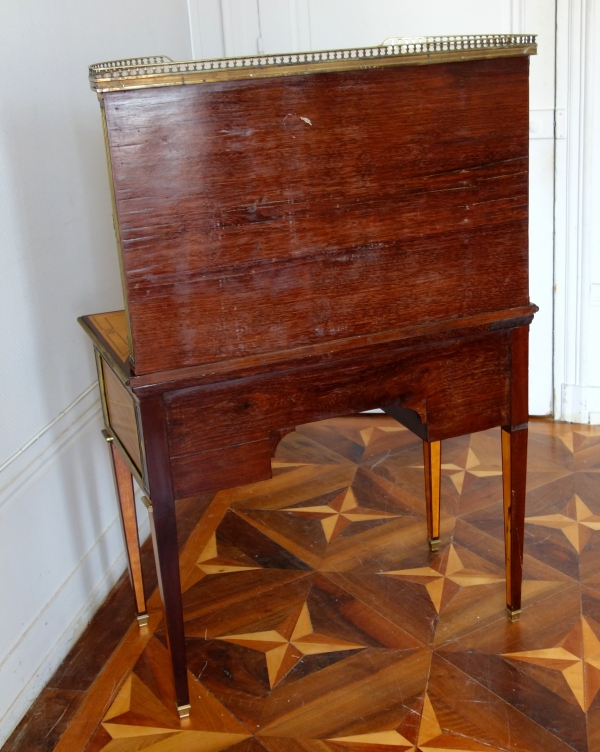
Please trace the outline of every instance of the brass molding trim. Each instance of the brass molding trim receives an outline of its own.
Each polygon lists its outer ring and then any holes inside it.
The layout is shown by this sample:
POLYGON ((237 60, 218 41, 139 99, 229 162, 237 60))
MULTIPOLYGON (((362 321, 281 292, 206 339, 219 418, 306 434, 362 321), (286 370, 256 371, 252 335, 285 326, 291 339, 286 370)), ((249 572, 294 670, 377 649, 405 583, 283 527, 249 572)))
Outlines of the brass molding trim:
POLYGON ((292 75, 405 65, 418 65, 537 54, 536 35, 477 35, 401 38, 386 39, 381 46, 297 53, 277 54, 176 62, 165 56, 157 56, 99 63, 89 66, 90 87, 99 93, 122 90, 292 75))

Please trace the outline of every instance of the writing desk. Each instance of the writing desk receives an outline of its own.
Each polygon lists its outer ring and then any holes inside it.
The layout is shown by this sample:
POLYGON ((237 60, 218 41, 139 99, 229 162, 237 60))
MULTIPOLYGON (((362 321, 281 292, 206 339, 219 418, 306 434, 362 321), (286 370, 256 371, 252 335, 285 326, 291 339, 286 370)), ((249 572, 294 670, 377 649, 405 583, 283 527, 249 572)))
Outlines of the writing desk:
POLYGON ((126 310, 80 318, 95 347, 102 400, 140 624, 146 620, 131 476, 146 493, 180 716, 189 712, 174 503, 176 499, 270 478, 271 458, 280 438, 299 424, 380 407, 424 439, 428 537, 433 550, 439 543, 440 442, 446 438, 502 426, 507 593, 510 618, 520 613, 527 439, 528 328, 536 309, 528 296, 528 56, 536 52, 534 36, 483 36, 389 41, 375 48, 178 63, 159 57, 92 65, 89 78, 101 101, 126 310))

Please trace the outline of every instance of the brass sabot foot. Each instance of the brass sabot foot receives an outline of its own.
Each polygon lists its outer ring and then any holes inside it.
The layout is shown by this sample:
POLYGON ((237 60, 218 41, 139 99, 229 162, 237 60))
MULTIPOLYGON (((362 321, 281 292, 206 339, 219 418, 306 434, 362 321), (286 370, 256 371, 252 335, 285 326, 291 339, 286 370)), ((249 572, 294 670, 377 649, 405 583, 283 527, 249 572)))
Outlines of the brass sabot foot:
POLYGON ((507 613, 508 617, 511 622, 516 622, 520 620, 521 612, 522 614, 522 610, 521 608, 517 609, 513 609, 508 606, 507 607, 507 613))
POLYGON ((140 628, 142 627, 146 627, 148 625, 149 621, 149 615, 146 613, 141 614, 137 615, 137 621, 140 628))
POLYGON ((191 706, 190 704, 185 704, 187 705, 182 705, 177 707, 178 714, 180 718, 181 719, 186 718, 190 716, 191 706))
POLYGON ((430 538, 428 539, 429 547, 431 552, 435 552, 439 550, 440 544, 440 538, 430 538))

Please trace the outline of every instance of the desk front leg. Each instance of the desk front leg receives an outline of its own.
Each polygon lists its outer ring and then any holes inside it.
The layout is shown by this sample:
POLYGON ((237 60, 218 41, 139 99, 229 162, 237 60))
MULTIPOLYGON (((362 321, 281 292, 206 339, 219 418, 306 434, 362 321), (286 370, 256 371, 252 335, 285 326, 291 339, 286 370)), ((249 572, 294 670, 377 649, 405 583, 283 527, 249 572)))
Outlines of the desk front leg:
POLYGON ((431 552, 438 551, 440 544, 440 508, 441 486, 441 441, 428 442, 423 442, 426 505, 428 540, 431 552))
POLYGON ((525 509, 528 429, 512 430, 510 426, 502 427, 503 500, 506 573, 506 599, 508 614, 512 621, 517 621, 521 612, 521 599, 525 509))
POLYGON ((138 624, 142 627, 148 624, 148 617, 146 606, 140 553, 138 529, 135 505, 133 478, 126 463, 109 433, 103 432, 108 444, 123 535, 131 584, 134 592, 138 624))
POLYGON ((504 522, 506 573, 506 600, 509 617, 513 621, 517 620, 521 612, 521 599, 526 491, 528 424, 528 344, 529 326, 522 326, 512 329, 511 334, 510 424, 502 427, 502 454, 504 522))
POLYGON ((163 608, 167 639, 172 665, 178 713, 182 719, 189 716, 190 711, 182 600, 180 579, 176 521, 174 502, 170 499, 158 499, 152 503, 144 496, 144 502, 148 510, 155 558, 159 589, 163 608))
POLYGON ((190 711, 181 587, 179 564, 176 517, 167 432, 162 395, 142 401, 140 408, 151 500, 144 499, 149 513, 159 587, 163 608, 167 639, 172 663, 177 709, 181 718, 189 716, 190 711))

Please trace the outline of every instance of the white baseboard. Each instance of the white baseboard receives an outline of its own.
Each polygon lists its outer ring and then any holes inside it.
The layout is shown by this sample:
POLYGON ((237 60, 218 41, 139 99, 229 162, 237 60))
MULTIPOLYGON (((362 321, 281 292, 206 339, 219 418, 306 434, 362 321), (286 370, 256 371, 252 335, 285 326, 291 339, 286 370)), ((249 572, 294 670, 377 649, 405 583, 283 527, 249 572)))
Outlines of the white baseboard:
MULTIPOLYGON (((112 522, 61 588, 52 597, 34 621, 0 663, 0 687, 22 687, 8 706, 0 689, 0 749, 68 654, 125 570, 126 564, 124 550, 116 558, 102 579, 86 599, 79 611, 73 614, 72 603, 86 593, 87 581, 86 570, 94 570, 101 566, 108 550, 121 547, 122 535, 117 515, 112 522), (49 647, 49 633, 62 631, 49 647), (48 646, 45 655, 39 646, 48 646)), ((150 535, 149 519, 138 515, 140 522, 140 538, 142 542, 150 535)))
MULTIPOLYGON (((100 436, 101 420, 97 385, 93 384, 0 467, 0 527, 5 545, 16 548, 5 561, 15 561, 14 556, 23 555, 25 565, 12 571, 12 578, 0 579, 0 598, 7 610, 0 630, 0 748, 5 742, 82 633, 125 569, 126 564, 108 457, 98 449, 105 443, 100 436), (36 518, 47 519, 46 512, 67 523, 48 531, 36 518), (16 576, 24 583, 21 590, 13 583, 16 576), (44 587, 30 587, 43 576, 44 587)), ((140 536, 143 541, 149 533, 148 517, 144 513, 140 518, 140 536)))
POLYGON ((0 665, 0 686, 10 687, 23 686, 8 707, 0 707, 0 749, 8 738, 82 633, 125 569, 125 557, 123 552, 114 562, 102 580, 88 596, 83 605, 76 614, 70 614, 70 605, 82 589, 83 569, 93 566, 92 559, 102 559, 107 537, 121 536, 118 519, 117 517, 63 586, 52 598, 5 658, 0 665), (57 627, 61 630, 60 636, 48 647, 48 631, 56 633, 57 627), (40 661, 40 646, 47 646, 47 650, 40 661))
POLYGON ((585 387, 574 385, 569 385, 563 384, 561 398, 561 414, 560 419, 567 422, 597 425, 600 425, 600 387, 585 387))

